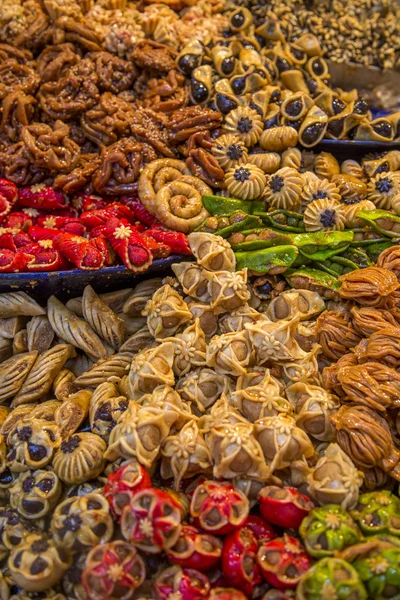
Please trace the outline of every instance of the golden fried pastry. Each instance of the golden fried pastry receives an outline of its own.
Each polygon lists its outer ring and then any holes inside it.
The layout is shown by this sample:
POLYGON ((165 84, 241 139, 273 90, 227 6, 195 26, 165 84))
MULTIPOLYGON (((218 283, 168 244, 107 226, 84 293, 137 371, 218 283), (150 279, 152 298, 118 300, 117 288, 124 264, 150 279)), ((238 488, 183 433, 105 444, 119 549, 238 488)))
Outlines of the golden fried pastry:
POLYGON ((55 472, 62 481, 69 484, 77 484, 85 482, 98 476, 102 471, 105 465, 104 455, 106 448, 106 444, 99 436, 92 433, 85 432, 83 433, 74 434, 62 442, 53 459, 53 467, 55 472))

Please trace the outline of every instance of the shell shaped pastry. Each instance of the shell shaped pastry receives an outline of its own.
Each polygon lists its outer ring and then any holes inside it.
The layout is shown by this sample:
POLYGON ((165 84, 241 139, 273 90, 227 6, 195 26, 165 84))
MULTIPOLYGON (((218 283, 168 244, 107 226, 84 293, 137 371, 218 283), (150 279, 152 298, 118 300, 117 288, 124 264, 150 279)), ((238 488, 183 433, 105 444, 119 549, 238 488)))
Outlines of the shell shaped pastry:
POLYGON ((248 107, 239 107, 227 113, 223 125, 223 129, 228 132, 236 136, 248 147, 254 146, 258 141, 263 131, 263 122, 259 114, 254 110, 248 107))
MULTIPOLYGON (((230 84, 232 89, 235 94, 244 96, 246 95, 255 93, 265 88, 265 86, 271 83, 271 76, 267 68, 262 65, 253 65, 248 67, 244 73, 239 73, 233 76, 230 80, 230 84)), ((253 56, 256 53, 252 52, 253 56)))
POLYGON ((134 399, 139 398, 144 394, 153 392, 156 387, 162 384, 173 386, 175 382, 174 374, 172 369, 174 358, 174 348, 171 342, 164 342, 157 347, 142 351, 135 356, 132 362, 129 377, 130 398, 134 399))
POLYGON ((31 352, 15 355, 0 364, 0 401, 2 402, 16 395, 22 386, 26 378, 33 366, 39 353, 36 350, 31 352))
POLYGON ((116 313, 104 302, 98 296, 90 285, 85 287, 82 300, 82 309, 84 318, 89 324, 99 337, 117 351, 122 344, 126 336, 126 327, 124 321, 118 317, 116 313))
POLYGON ((1 318, 8 318, 16 316, 34 316, 45 315, 46 311, 32 298, 24 292, 10 292, 6 293, 0 294, 0 312, 1 318))
POLYGON ((73 559, 63 549, 59 548, 55 545, 54 541, 46 539, 43 534, 33 533, 26 537, 21 544, 11 553, 8 563, 10 574, 15 584, 21 587, 28 592, 40 592, 49 589, 59 581, 70 564, 73 559))
POLYGON ((304 147, 309 148, 314 146, 319 143, 324 136, 328 125, 328 115, 317 106, 313 106, 307 114, 299 130, 299 141, 304 147))
POLYGON ((374 203, 377 208, 387 210, 391 208, 391 201, 400 191, 400 173, 396 172, 387 172, 385 173, 380 173, 371 179, 367 186, 367 199, 374 203))
POLYGON ((281 106, 281 115, 286 119, 290 121, 297 121, 304 118, 310 109, 314 104, 314 102, 311 97, 306 94, 302 92, 297 92, 284 100, 281 106))
POLYGON ((229 79, 220 79, 215 83, 215 87, 214 102, 217 110, 224 115, 226 115, 240 106, 240 100, 237 96, 233 90, 231 85, 229 79))
POLYGON ((143 170, 140 176, 138 184, 138 190, 139 198, 146 209, 151 214, 155 215, 155 206, 154 204, 157 192, 166 184, 180 178, 184 175, 190 175, 190 171, 187 167, 184 161, 168 158, 163 158, 150 162, 143 170))
POLYGON ((229 376, 216 372, 212 369, 208 368, 198 368, 191 371, 186 375, 178 380, 176 385, 176 389, 184 400, 193 404, 193 406, 198 412, 203 413, 213 405, 223 393, 228 392, 230 383, 229 376))
POLYGON ((127 459, 136 458, 145 468, 150 468, 160 452, 161 444, 170 432, 170 428, 163 417, 163 413, 159 409, 148 406, 140 407, 135 403, 131 403, 119 422, 111 432, 109 441, 109 445, 105 456, 109 460, 113 461, 120 457, 127 459))
POLYGON ((107 442, 110 434, 123 412, 127 410, 129 402, 126 397, 120 394, 116 383, 104 382, 97 387, 93 393, 90 401, 89 416, 91 431, 99 436, 107 442))
POLYGON ((200 40, 194 39, 184 45, 181 51, 176 60, 179 70, 186 76, 190 76, 192 71, 196 68, 201 65, 202 60, 205 50, 203 43, 200 40))
POLYGON ((342 206, 337 200, 326 198, 322 199, 314 200, 308 204, 304 212, 304 224, 307 231, 315 231, 344 230, 345 226, 345 217, 342 210, 342 206))
POLYGON ((333 176, 340 173, 340 167, 339 163, 335 157, 331 153, 327 152, 320 152, 316 157, 314 163, 314 170, 317 176, 323 179, 331 180, 333 176))
POLYGON ((101 340, 89 325, 64 306, 55 296, 51 296, 48 301, 47 305, 49 321, 56 334, 62 339, 85 352, 89 357, 100 358, 104 358, 108 355, 105 347, 101 340))
POLYGON ((77 484, 85 482, 95 478, 101 473, 105 466, 104 453, 106 449, 106 444, 99 436, 88 432, 74 434, 62 442, 53 459, 53 467, 55 472, 64 483, 71 484, 77 484))
POLYGON ((187 305, 178 293, 170 285, 166 284, 159 289, 148 302, 142 314, 147 317, 147 326, 155 338, 160 338, 167 337, 174 334, 180 326, 190 321, 192 317, 187 305))
POLYGON ((234 167, 228 170, 225 176, 225 183, 229 193, 233 196, 245 200, 252 200, 261 196, 266 184, 266 178, 263 170, 251 163, 246 163, 246 164, 234 167))
POLYGON ((249 155, 247 162, 252 164, 256 166, 260 169, 266 174, 271 174, 276 172, 280 168, 281 164, 281 157, 278 153, 274 152, 256 152, 249 155))
POLYGON ((37 350, 39 354, 44 352, 49 349, 53 342, 55 334, 47 317, 42 315, 31 318, 27 325, 26 324, 28 350, 30 351, 37 350))
POLYGON ((229 375, 238 376, 243 375, 252 358, 252 349, 249 337, 246 331, 230 333, 214 336, 207 347, 206 356, 207 365, 214 368, 219 373, 229 375))
POLYGON ((182 479, 191 477, 209 472, 212 467, 212 459, 210 451, 198 426, 195 420, 190 420, 179 431, 167 437, 163 442, 161 449, 162 460, 161 465, 161 476, 166 479, 174 478, 175 489, 179 490, 182 479))
POLYGON ((102 383, 112 378, 120 379, 128 373, 132 359, 132 354, 120 352, 112 355, 106 359, 103 359, 94 364, 88 371, 77 377, 74 381, 74 385, 80 388, 95 388, 102 383))
POLYGON ((29 534, 37 531, 33 523, 20 515, 17 510, 10 507, 10 506, 0 507, 0 525, 1 529, 0 542, 0 555, 2 560, 8 556, 13 549, 18 547, 29 534))
POLYGON ((199 232, 193 232, 188 237, 189 244, 193 253, 196 258, 197 264, 209 271, 227 271, 234 272, 236 267, 236 259, 229 243, 222 237, 207 233, 199 232))
POLYGON ((320 93, 315 99, 315 104, 320 108, 330 117, 332 117, 342 112, 346 108, 346 104, 340 97, 339 99, 339 94, 330 90, 327 90, 320 93))
POLYGON ((367 187, 364 181, 352 175, 340 174, 333 176, 331 182, 336 185, 339 191, 341 197, 344 202, 350 202, 355 199, 362 199, 366 196, 367 192, 367 187))
POLYGON ((210 307, 218 314, 229 311, 235 310, 246 303, 250 297, 250 293, 247 286, 247 268, 233 273, 222 271, 210 272, 208 277, 209 281, 208 288, 211 299, 210 307))
POLYGON ((281 152, 290 147, 296 146, 299 138, 299 133, 292 127, 284 125, 270 128, 263 131, 260 137, 259 142, 261 148, 270 152, 281 152))
POLYGON ((305 208, 312 202, 316 200, 326 199, 337 202, 341 201, 341 196, 338 189, 334 183, 330 183, 328 179, 308 179, 307 182, 304 186, 301 193, 301 198, 302 206, 305 208))
POLYGON ((36 419, 30 419, 29 417, 19 421, 15 428, 9 434, 7 438, 7 444, 9 451, 7 455, 7 464, 11 471, 16 472, 22 472, 32 469, 39 469, 44 467, 51 462, 55 450, 58 446, 60 442, 60 438, 57 425, 44 420, 36 419))
POLYGON ((140 317, 148 301, 162 284, 162 278, 152 278, 138 283, 125 300, 121 308, 123 313, 130 317, 140 317))
POLYGON ((207 436, 207 443, 210 449, 214 461, 213 473, 214 477, 228 479, 242 475, 246 475, 260 481, 264 481, 270 476, 270 471, 265 462, 262 450, 253 433, 253 425, 249 423, 238 423, 225 426, 213 428, 207 436))
POLYGON ((282 153, 282 157, 281 164, 282 168, 286 167, 294 169, 299 171, 302 167, 303 162, 302 155, 301 151, 297 148, 288 148, 282 153))
POLYGON ((68 344, 59 344, 52 347, 39 355, 25 380, 13 401, 13 405, 17 406, 21 404, 33 402, 42 396, 50 390, 54 380, 70 357, 73 350, 72 346, 68 344))
POLYGON ((345 217, 345 228, 359 228, 365 226, 365 222, 358 218, 357 217, 358 212, 362 210, 362 211, 375 210, 376 206, 369 200, 359 200, 361 201, 351 204, 347 204, 342 206, 342 212, 345 217))
POLYGON ((175 374, 179 377, 184 375, 194 367, 205 366, 206 362, 206 341, 204 332, 201 329, 197 318, 194 324, 189 326, 182 333, 175 335, 177 336, 165 339, 174 345, 174 356, 173 369, 175 374))
POLYGON ((340 167, 340 172, 346 175, 350 175, 359 179, 362 179, 364 176, 364 171, 362 166, 356 160, 350 159, 346 159, 348 160, 343 161, 340 167))
POLYGON ((244 143, 237 135, 231 134, 224 134, 217 138, 211 150, 219 165, 224 171, 234 167, 239 166, 248 162, 248 154, 247 149, 244 143))
POLYGON ((33 471, 27 471, 19 474, 10 489, 10 503, 12 507, 18 510, 19 514, 28 519, 37 519, 46 515, 53 510, 59 500, 62 490, 62 486, 60 481, 56 474, 50 469, 40 469, 33 471))
POLYGON ((269 177, 267 183, 264 194, 265 199, 274 210, 280 208, 290 210, 296 208, 299 204, 300 195, 303 185, 303 177, 296 170, 288 167, 284 167, 269 177))
POLYGON ((106 542, 110 540, 113 534, 113 521, 110 513, 109 504, 106 498, 97 493, 90 493, 84 496, 75 496, 68 498, 59 504, 55 510, 51 522, 51 531, 56 544, 70 553, 79 551, 83 552, 90 549, 98 544, 106 542))
POLYGON ((221 77, 232 77, 232 75, 236 74, 238 69, 239 64, 237 59, 234 54, 232 47, 223 45, 215 45, 211 50, 211 56, 213 63, 214 68, 221 77))
POLYGON ((81 425, 87 416, 89 411, 89 405, 92 395, 91 391, 82 389, 69 396, 56 410, 54 416, 55 423, 58 425, 62 439, 66 438, 73 434, 81 425))
POLYGON ((205 304, 209 304, 211 299, 208 289, 208 279, 205 270, 195 263, 187 262, 172 264, 172 269, 184 291, 185 294, 205 304))
POLYGON ((209 215, 202 202, 202 196, 213 193, 211 188, 198 177, 190 176, 183 176, 162 186, 157 193, 153 203, 155 215, 164 226, 177 231, 188 233, 198 227, 209 215))

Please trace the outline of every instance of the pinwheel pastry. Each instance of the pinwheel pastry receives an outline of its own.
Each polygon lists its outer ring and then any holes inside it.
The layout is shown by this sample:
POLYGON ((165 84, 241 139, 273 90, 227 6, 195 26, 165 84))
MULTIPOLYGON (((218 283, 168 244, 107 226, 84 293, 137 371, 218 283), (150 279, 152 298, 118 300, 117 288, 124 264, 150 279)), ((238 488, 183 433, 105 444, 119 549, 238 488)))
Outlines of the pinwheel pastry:
POLYGON ((337 200, 326 198, 311 201, 306 207, 304 213, 304 223, 307 231, 320 231, 337 230, 342 231, 345 227, 345 217, 342 210, 342 205, 337 200))
POLYGON ((367 198, 378 208, 386 210, 390 210, 392 200, 400 191, 400 176, 398 172, 389 172, 391 171, 378 174, 369 181, 367 188, 367 198))
MULTIPOLYGON (((248 107, 241 107, 241 106, 231 111, 226 116, 222 127, 228 132, 236 136, 248 147, 254 146, 258 141, 263 131, 263 123, 261 118, 257 111, 248 107)), ((271 150, 275 150, 275 148, 271 148, 271 150)))
POLYGON ((102 495, 95 493, 89 493, 84 496, 73 496, 65 500, 58 505, 53 514, 51 522, 51 531, 57 546, 61 547, 68 552, 87 551, 98 544, 108 542, 111 538, 113 534, 113 522, 110 512, 110 507, 108 502, 102 495))
POLYGON ((224 134, 216 139, 211 151, 220 166, 225 172, 231 168, 245 164, 248 160, 248 153, 246 145, 237 135, 231 134, 224 134))
POLYGON ((164 338, 174 334, 180 326, 191 320, 192 316, 186 304, 181 297, 170 285, 166 284, 159 289, 148 302, 142 314, 147 317, 147 326, 155 338, 164 338))
POLYGON ((63 482, 71 484, 77 484, 85 482, 98 476, 102 471, 105 465, 105 461, 103 456, 106 449, 106 444, 98 435, 91 433, 86 432, 74 434, 62 442, 53 459, 53 467, 56 474, 63 482))
POLYGON ((282 208, 282 209, 293 210, 298 208, 300 196, 303 186, 303 178, 296 170, 289 167, 283 167, 268 178, 264 193, 264 197, 265 199, 273 209, 282 208))

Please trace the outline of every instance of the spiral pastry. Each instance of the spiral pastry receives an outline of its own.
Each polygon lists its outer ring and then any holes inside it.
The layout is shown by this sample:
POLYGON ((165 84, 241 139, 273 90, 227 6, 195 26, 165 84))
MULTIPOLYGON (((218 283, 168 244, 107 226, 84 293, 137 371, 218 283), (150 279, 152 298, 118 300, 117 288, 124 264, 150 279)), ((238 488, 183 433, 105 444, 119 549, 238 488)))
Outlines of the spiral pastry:
POLYGON ((198 178, 191 176, 181 176, 180 179, 176 179, 165 184, 160 187, 154 200, 153 211, 163 225, 171 229, 185 233, 189 233, 199 226, 204 220, 210 216, 203 204, 201 196, 212 193, 211 188, 198 178))
POLYGON ((264 194, 264 198, 272 208, 286 209, 290 210, 297 207, 299 200, 303 184, 303 177, 296 170, 288 167, 284 167, 268 178, 264 194))
POLYGON ((155 204, 156 195, 162 186, 183 176, 191 174, 184 161, 174 159, 166 158, 153 161, 144 168, 138 183, 138 190, 139 198, 144 206, 152 215, 156 215, 155 204))
POLYGON ((345 217, 342 210, 342 205, 337 200, 328 198, 314 200, 309 204, 308 204, 304 212, 304 222, 306 230, 311 232, 315 231, 332 230, 343 230, 345 226, 345 217))
POLYGON ((263 122, 260 115, 254 110, 248 107, 239 107, 227 113, 223 127, 225 130, 235 135, 248 147, 255 145, 258 141, 263 131, 263 122))
POLYGON ((367 199, 374 203, 377 208, 386 210, 390 209, 392 198, 400 193, 400 175, 396 172, 383 172, 372 178, 368 184, 367 189, 367 199))
POLYGON ((233 134, 225 134, 216 139, 215 143, 211 151, 221 168, 225 171, 229 169, 248 162, 248 154, 246 146, 238 136, 233 134))
POLYGON ((369 200, 361 200, 357 202, 352 204, 342 204, 342 212, 345 217, 345 228, 356 228, 365 226, 365 222, 358 218, 357 217, 358 212, 368 210, 375 210, 375 205, 369 200))
POLYGON ((280 168, 281 164, 281 158, 279 154, 274 152, 265 152, 261 153, 253 153, 248 156, 248 162, 256 166, 261 169, 264 173, 269 174, 273 174, 280 168))
POLYGON ((230 194, 235 197, 245 200, 252 200, 259 197, 262 193, 266 184, 266 178, 263 171, 258 167, 250 163, 243 164, 244 165, 229 169, 225 177, 225 184, 230 194))
POLYGON ((307 182, 305 184, 301 193, 301 201, 304 208, 309 204, 315 200, 323 199, 327 199, 335 201, 340 201, 341 197, 338 189, 334 183, 330 183, 327 179, 307 178, 307 182))

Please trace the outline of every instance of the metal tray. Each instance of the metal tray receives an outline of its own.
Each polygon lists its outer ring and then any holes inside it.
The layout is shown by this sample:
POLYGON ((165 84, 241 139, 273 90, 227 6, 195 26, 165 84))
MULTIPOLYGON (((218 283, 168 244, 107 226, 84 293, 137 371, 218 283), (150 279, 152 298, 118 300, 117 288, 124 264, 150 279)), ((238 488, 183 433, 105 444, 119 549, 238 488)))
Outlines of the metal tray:
POLYGON ((24 291, 38 299, 46 300, 51 295, 57 295, 61 300, 80 295, 86 285, 91 284, 97 292, 103 292, 115 290, 136 285, 141 280, 158 276, 170 275, 170 266, 175 263, 191 260, 191 256, 173 255, 163 259, 155 260, 148 270, 142 273, 136 274, 122 266, 104 268, 96 271, 69 270, 65 271, 50 272, 6 273, 0 274, 0 293, 15 291, 24 291))

